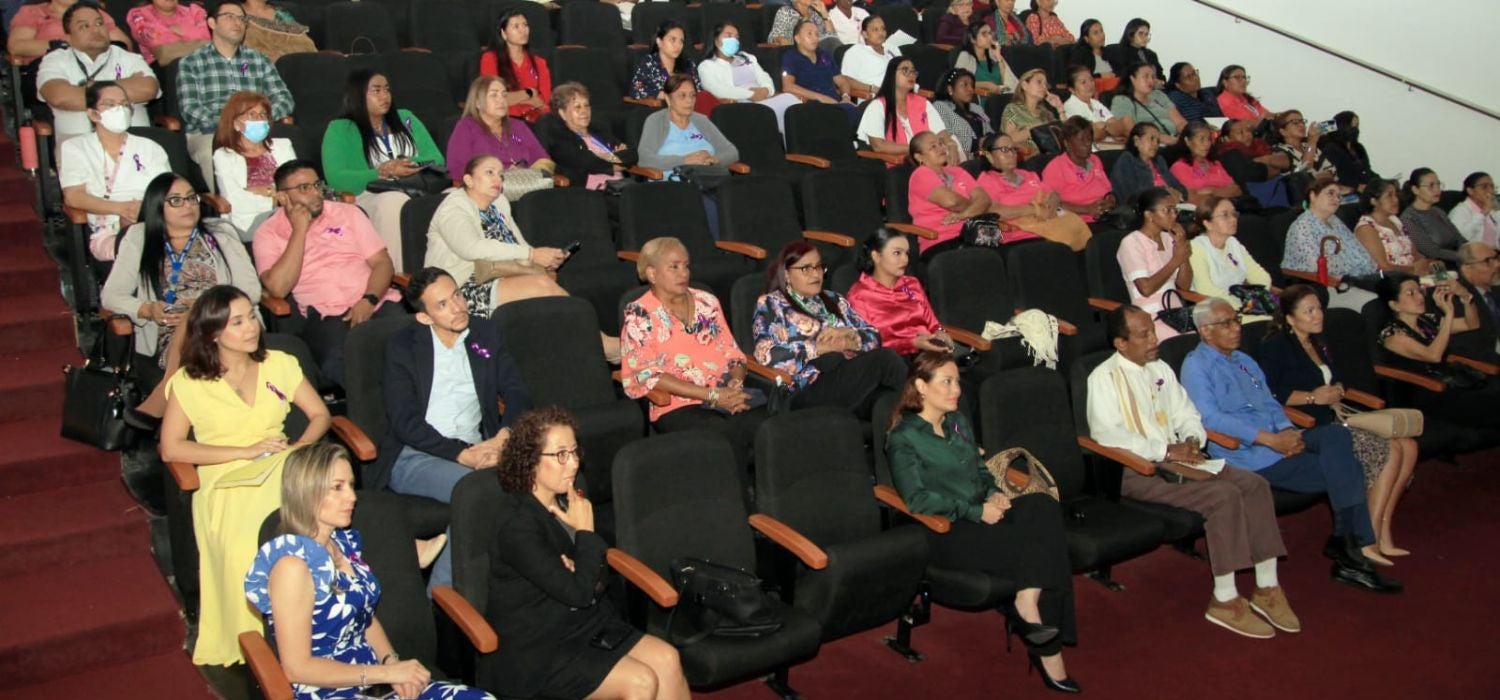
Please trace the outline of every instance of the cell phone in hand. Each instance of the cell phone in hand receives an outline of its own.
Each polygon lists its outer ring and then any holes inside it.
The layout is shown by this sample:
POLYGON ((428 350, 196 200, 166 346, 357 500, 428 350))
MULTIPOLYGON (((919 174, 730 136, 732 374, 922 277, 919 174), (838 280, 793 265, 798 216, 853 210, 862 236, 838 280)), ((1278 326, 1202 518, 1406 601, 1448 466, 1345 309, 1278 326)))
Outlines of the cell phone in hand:
POLYGON ((364 700, 396 700, 399 696, 391 684, 376 684, 364 688, 359 691, 357 698, 364 700))
POLYGON ((575 240, 562 249, 564 252, 570 256, 577 252, 581 249, 581 241, 575 240))

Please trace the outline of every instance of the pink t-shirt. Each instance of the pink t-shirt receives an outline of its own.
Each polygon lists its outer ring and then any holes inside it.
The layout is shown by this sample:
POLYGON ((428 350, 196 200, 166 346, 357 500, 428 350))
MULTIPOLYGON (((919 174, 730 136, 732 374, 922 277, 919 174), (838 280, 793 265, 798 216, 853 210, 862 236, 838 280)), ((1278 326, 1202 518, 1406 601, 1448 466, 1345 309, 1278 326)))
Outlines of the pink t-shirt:
POLYGON ((1203 160, 1190 164, 1184 160, 1179 160, 1171 166, 1171 173, 1188 189, 1194 191, 1208 188, 1225 187, 1235 184, 1233 180, 1219 162, 1203 160))
MULTIPOLYGON (((313 222, 308 233, 301 271, 292 291, 303 313, 312 306, 324 317, 344 315, 366 293, 370 274, 368 259, 387 248, 362 211, 356 205, 325 201, 322 214, 313 222)), ((253 252, 258 273, 263 274, 281 258, 291 234, 291 224, 283 209, 279 209, 256 230, 253 243, 253 252)), ((398 301, 400 296, 393 290, 386 290, 383 300, 398 301)))
MULTIPOLYGON (((1060 200, 1067 204, 1078 206, 1091 205, 1099 201, 1112 192, 1112 185, 1099 157, 1091 154, 1085 167, 1076 166, 1068 155, 1064 154, 1052 159, 1044 169, 1042 179, 1044 184, 1058 193, 1060 200)), ((1093 222, 1095 217, 1088 215, 1079 215, 1085 222, 1093 222)))
MULTIPOLYGON (((30 27, 36 30, 34 39, 43 41, 66 40, 67 32, 59 16, 53 17, 47 10, 49 3, 24 5, 15 14, 10 25, 10 32, 14 34, 15 28, 30 27)), ((103 18, 107 32, 113 32, 117 26, 111 15, 104 13, 103 18)), ((34 62, 41 57, 28 58, 26 62, 34 62)))
POLYGON ((1153 179, 1153 186, 1156 187, 1166 188, 1168 185, 1161 174, 1157 169, 1154 162, 1149 160, 1145 162, 1152 173, 1153 179))
POLYGON ((1271 112, 1256 99, 1234 94, 1227 91, 1220 91, 1216 99, 1225 118, 1232 119, 1240 119, 1257 120, 1271 112))
POLYGON ((126 22, 143 58, 149 63, 156 63, 155 48, 162 45, 186 41, 209 41, 212 35, 206 23, 206 11, 201 5, 180 3, 172 16, 164 16, 150 3, 132 8, 126 17, 126 22))
MULTIPOLYGON (((1141 231, 1137 230, 1123 238, 1116 254, 1129 294, 1130 302, 1148 313, 1154 318, 1162 306, 1162 298, 1166 291, 1175 288, 1175 276, 1149 297, 1141 295, 1135 284, 1136 280, 1150 277, 1171 261, 1176 239, 1168 232, 1164 231, 1159 234, 1163 247, 1159 251, 1157 244, 1141 231)), ((1155 323, 1158 340, 1163 340, 1179 334, 1160 320, 1155 323)))
POLYGON ((959 237, 964 222, 959 221, 949 224, 942 224, 943 218, 951 212, 928 200, 933 191, 940 187, 947 187, 959 195, 967 198, 977 185, 973 177, 961 168, 948 165, 941 176, 928 166, 919 166, 913 172, 909 181, 909 212, 915 225, 938 231, 938 238, 933 240, 922 238, 918 240, 919 252, 924 252, 932 246, 959 237))
POLYGON ((1038 193, 1047 189, 1042 183, 1040 177, 1034 172, 1018 169, 1013 171, 1021 177, 1018 184, 1009 183, 998 171, 989 170, 981 174, 977 181, 978 186, 985 191, 992 200, 1003 206, 1012 207, 1029 205, 1036 197, 1038 193))

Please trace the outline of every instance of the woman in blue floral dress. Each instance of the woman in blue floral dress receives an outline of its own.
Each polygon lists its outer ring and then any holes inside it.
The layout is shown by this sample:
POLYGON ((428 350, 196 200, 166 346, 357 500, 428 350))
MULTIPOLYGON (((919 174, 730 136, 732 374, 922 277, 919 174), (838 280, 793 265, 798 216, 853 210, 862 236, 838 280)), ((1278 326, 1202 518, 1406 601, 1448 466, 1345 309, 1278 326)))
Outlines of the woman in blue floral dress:
POLYGON ((435 680, 419 661, 399 659, 374 613, 381 594, 379 581, 361 557, 361 536, 349 528, 355 500, 353 473, 346 452, 336 444, 320 443, 298 449, 286 459, 283 478, 280 534, 261 547, 245 580, 246 597, 265 616, 268 634, 274 635, 280 661, 298 700, 349 700, 369 696, 425 700, 494 700, 490 693, 435 680))

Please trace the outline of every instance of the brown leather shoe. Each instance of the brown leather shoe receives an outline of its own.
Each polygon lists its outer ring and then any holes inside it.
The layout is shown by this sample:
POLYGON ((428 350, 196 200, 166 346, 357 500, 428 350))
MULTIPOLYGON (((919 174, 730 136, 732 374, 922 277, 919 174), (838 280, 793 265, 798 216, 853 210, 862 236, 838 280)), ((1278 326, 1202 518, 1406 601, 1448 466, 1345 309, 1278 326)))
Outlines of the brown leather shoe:
POLYGON ((1205 615, 1207 620, 1246 637, 1258 639, 1267 639, 1275 637, 1275 630, 1251 611, 1250 603, 1242 597, 1238 597, 1228 602, 1220 602, 1216 599, 1212 599, 1205 615))
POLYGON ((1283 589, 1279 586, 1267 588, 1256 588, 1250 600, 1250 608, 1262 617, 1274 627, 1282 631, 1290 633, 1297 633, 1301 631, 1300 621, 1290 607, 1283 589))

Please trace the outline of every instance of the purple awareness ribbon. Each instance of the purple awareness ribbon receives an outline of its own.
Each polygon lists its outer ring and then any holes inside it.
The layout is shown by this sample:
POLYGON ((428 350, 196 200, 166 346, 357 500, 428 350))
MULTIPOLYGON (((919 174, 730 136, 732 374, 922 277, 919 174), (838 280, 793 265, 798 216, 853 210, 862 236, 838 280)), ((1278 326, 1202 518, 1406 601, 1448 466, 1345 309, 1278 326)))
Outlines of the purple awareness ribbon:
POLYGON ((138 172, 144 171, 144 166, 142 162, 139 154, 133 154, 133 160, 134 164, 138 172))
POLYGON ((1241 265, 1232 253, 1226 253, 1226 256, 1230 262, 1236 266, 1241 265))
POLYGON ((472 342, 469 347, 479 356, 485 359, 490 359, 490 351, 477 343, 478 342, 472 342))
POLYGON ((334 226, 336 227, 329 227, 326 231, 328 234, 341 237, 342 235, 342 227, 334 226))
POLYGON ((286 402, 288 400, 285 394, 276 386, 272 382, 268 381, 265 384, 266 388, 279 398, 282 402, 286 402))
POLYGON ((242 62, 239 66, 239 70, 242 75, 247 75, 248 71, 248 62, 242 62))

